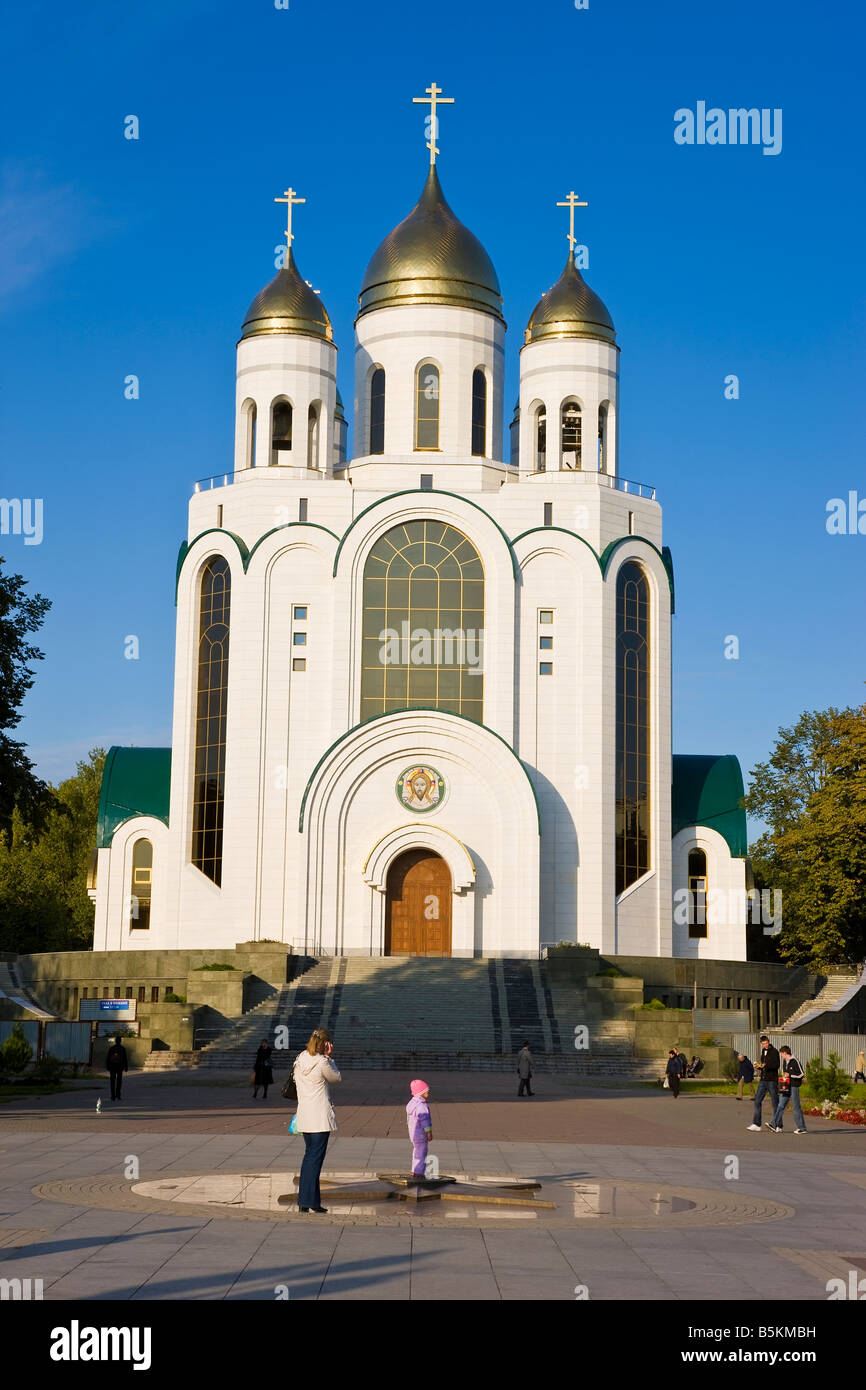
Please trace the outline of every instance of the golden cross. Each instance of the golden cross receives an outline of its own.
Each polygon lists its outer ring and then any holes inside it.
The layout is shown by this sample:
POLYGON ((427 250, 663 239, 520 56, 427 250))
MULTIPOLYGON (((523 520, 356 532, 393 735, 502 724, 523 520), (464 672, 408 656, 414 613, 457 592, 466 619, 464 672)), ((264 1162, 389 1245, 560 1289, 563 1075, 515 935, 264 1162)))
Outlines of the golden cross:
POLYGON ((443 89, 439 88, 434 81, 426 90, 427 96, 419 98, 413 98, 413 104, 429 104, 431 108, 430 131, 430 140, 426 143, 431 153, 431 166, 435 165, 436 156, 439 152, 436 142, 438 131, 438 124, 436 114, 436 104, 454 104, 454 98, 445 98, 440 95, 443 89))
POLYGON ((283 202, 287 204, 287 216, 286 239, 287 250, 291 248, 291 243, 293 236, 291 229, 292 217, 292 208, 294 205, 307 202, 305 198, 296 197, 296 191, 290 187, 284 191, 284 196, 275 198, 274 201, 278 203, 283 202))
POLYGON ((575 192, 571 191, 567 196, 566 200, 557 202, 557 206, 569 207, 570 211, 570 224, 568 238, 573 255, 576 239, 574 233, 574 213, 576 207, 585 207, 589 205, 585 202, 581 202, 575 192))

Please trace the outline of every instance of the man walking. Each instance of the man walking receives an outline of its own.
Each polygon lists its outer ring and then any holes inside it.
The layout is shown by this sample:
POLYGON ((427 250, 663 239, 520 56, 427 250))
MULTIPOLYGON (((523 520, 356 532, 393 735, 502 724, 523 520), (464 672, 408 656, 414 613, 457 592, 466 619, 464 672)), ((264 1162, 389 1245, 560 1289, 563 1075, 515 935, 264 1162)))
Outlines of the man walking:
POLYGON ((119 1038, 115 1038, 107 1053, 106 1060, 106 1067, 109 1074, 111 1101, 120 1100, 121 1096, 123 1073, 128 1070, 128 1063, 126 1050, 122 1045, 119 1038))
POLYGON ((678 1098, 680 1089, 680 1081, 683 1073, 681 1058, 676 1049, 672 1048, 669 1052, 669 1056, 666 1066, 666 1074, 669 1089, 674 1098, 678 1098))
POLYGON ((753 1121, 748 1130, 760 1131, 763 1098, 769 1093, 774 1115, 778 1102, 778 1078, 780 1063, 779 1051, 771 1045, 767 1035, 762 1035, 760 1040, 762 1047, 758 1066, 762 1072, 755 1097, 753 1121))
POLYGON ((738 1053, 738 1060, 739 1064, 737 1096, 738 1101, 743 1100, 744 1086, 748 1085, 751 1089, 751 1098, 755 1097, 754 1074, 754 1066, 750 1059, 742 1053, 738 1053))
POLYGON ((518 1099, 524 1095, 533 1096, 534 1094, 531 1089, 532 1067, 532 1060, 529 1042, 524 1040, 522 1048, 518 1054, 517 1061, 517 1068, 519 1079, 518 1099))
POLYGON ((767 1126, 773 1131, 779 1133, 783 1132, 783 1115, 789 1100, 793 1099, 793 1108, 795 1123, 795 1134, 807 1133, 800 1101, 799 1089, 804 1079, 804 1072, 799 1060, 794 1057, 789 1047, 784 1046, 780 1049, 782 1072, 779 1081, 779 1097, 772 1122, 767 1126))

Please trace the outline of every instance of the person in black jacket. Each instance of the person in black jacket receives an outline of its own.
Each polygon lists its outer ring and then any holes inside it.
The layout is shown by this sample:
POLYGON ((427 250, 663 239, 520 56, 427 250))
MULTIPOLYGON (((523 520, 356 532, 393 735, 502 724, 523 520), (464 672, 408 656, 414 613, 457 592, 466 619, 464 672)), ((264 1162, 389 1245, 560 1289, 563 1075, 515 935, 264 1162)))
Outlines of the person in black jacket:
POLYGON ((267 1099, 268 1086, 273 1083, 273 1074, 270 1062, 272 1051, 267 1039, 263 1039, 258 1049, 255 1060, 252 1078, 253 1084, 253 1099, 257 1098, 259 1086, 263 1088, 263 1099, 267 1099))
MULTIPOLYGON (((767 1036, 762 1034, 761 1039, 762 1048, 758 1065, 761 1070, 761 1076, 755 1097, 753 1123, 747 1127, 751 1130, 760 1130, 763 1098, 769 1093, 774 1113, 778 1103, 778 1077, 780 1065, 780 1056, 778 1050, 771 1045, 767 1036)), ((774 1127, 770 1121, 769 1128, 774 1127)))
POLYGON ((748 1085, 751 1089, 751 1098, 755 1097, 754 1074, 754 1066, 750 1059, 743 1053, 738 1053, 739 1068, 738 1073, 737 1101, 742 1100, 744 1093, 744 1087, 748 1085))
POLYGON ((106 1056, 106 1067, 109 1073, 111 1101, 121 1100, 122 1081, 124 1072, 128 1071, 128 1062, 126 1050, 122 1045, 119 1038, 115 1038, 110 1046, 106 1056))
POLYGON ((682 1074, 682 1067, 680 1057, 675 1049, 670 1049, 668 1060, 666 1066, 666 1073, 669 1088, 674 1098, 678 1097, 680 1089, 680 1081, 682 1074))
POLYGON ((799 1060, 794 1057, 789 1047, 784 1046, 780 1049, 782 1072, 779 1082, 779 1097, 772 1122, 769 1126, 774 1132, 783 1133, 783 1115, 789 1100, 793 1099, 793 1107, 795 1123, 795 1133, 800 1134, 807 1132, 800 1102, 799 1089, 805 1079, 805 1075, 799 1060))

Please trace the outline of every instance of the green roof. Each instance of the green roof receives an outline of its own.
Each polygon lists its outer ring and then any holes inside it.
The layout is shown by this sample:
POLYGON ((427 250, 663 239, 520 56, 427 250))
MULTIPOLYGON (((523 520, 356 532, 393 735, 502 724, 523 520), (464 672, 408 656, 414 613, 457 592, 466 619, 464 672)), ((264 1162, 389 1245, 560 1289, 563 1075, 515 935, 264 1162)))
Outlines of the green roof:
POLYGON ((673 755, 672 813, 672 835, 676 834, 686 826, 703 826, 716 830, 726 841, 734 857, 746 857, 748 852, 746 813, 739 804, 745 793, 739 760, 733 755, 673 755))
POLYGON ((126 821, 136 816, 147 815, 162 820, 167 826, 169 818, 171 748, 142 748, 114 746, 109 750, 102 778, 98 816, 97 845, 101 849, 109 846, 116 830, 126 821))

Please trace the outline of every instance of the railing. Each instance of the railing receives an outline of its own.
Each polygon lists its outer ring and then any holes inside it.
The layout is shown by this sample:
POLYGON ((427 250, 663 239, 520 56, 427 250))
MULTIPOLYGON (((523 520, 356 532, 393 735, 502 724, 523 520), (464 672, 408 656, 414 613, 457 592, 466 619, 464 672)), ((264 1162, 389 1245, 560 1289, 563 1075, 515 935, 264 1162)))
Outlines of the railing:
MULTIPOLYGON (((656 500, 656 488, 652 485, 623 478, 596 469, 568 468, 562 470, 597 479, 600 485, 648 500, 656 500)), ((240 470, 231 470, 194 481, 193 489, 194 494, 231 485, 244 473, 253 471, 268 472, 268 468, 251 469, 245 468, 240 470)), ((272 465, 273 468, 280 469, 282 465, 272 465)), ((543 465, 537 471, 545 472, 543 465)))

